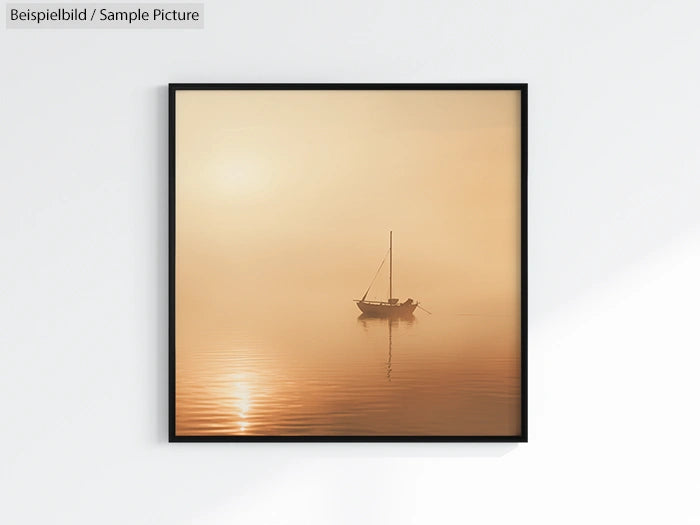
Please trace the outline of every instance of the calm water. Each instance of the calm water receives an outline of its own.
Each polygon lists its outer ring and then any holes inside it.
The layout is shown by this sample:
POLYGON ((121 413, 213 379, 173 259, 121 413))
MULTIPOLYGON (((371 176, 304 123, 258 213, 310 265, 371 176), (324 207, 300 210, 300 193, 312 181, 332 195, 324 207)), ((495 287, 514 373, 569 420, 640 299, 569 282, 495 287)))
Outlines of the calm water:
POLYGON ((295 305, 291 310, 272 308, 266 320, 248 318, 244 312, 230 313, 177 336, 176 422, 178 435, 251 435, 511 435, 520 433, 519 321, 516 317, 427 313, 417 310, 413 320, 364 319, 351 301, 331 308, 324 304, 295 305))

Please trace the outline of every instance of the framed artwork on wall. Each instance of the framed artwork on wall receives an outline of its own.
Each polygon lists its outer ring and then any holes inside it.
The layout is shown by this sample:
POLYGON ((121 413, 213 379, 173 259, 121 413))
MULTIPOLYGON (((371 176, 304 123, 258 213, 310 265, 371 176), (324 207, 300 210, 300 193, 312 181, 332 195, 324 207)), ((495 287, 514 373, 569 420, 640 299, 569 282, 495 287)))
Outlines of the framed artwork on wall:
POLYGON ((527 441, 527 84, 170 84, 169 93, 169 441, 527 441))

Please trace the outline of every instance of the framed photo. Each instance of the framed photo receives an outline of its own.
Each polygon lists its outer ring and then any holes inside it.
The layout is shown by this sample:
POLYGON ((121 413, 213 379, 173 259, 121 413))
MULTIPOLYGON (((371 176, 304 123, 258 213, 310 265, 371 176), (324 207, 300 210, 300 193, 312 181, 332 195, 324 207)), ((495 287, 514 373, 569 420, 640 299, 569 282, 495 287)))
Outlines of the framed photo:
POLYGON ((527 441, 527 84, 171 84, 169 88, 169 441, 527 441))

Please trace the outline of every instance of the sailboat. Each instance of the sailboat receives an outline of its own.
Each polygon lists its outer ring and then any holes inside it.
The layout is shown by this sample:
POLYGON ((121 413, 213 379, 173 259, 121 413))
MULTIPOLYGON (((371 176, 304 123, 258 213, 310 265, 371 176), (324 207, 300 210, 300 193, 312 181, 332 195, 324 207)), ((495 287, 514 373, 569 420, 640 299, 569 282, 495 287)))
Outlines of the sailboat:
POLYGON ((389 256, 389 297, 387 301, 376 301, 366 300, 369 291, 385 261, 384 259, 363 297, 359 300, 355 300, 358 307, 364 315, 375 317, 403 317, 412 316, 419 303, 410 298, 401 304, 398 298, 393 298, 393 232, 390 231, 389 256))

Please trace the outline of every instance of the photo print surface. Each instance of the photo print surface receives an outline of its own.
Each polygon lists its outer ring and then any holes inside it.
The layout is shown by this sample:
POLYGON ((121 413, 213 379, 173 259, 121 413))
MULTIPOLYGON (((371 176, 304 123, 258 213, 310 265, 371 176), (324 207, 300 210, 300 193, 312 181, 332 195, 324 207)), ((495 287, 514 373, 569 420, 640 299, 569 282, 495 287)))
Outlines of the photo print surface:
POLYGON ((521 86, 320 87, 172 85, 171 90, 171 440, 343 439, 352 440, 525 440, 523 219, 525 87, 521 86))

